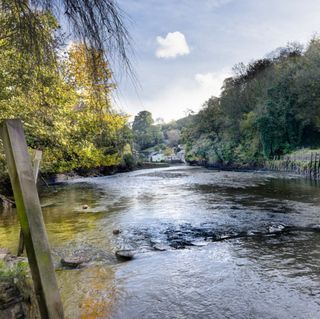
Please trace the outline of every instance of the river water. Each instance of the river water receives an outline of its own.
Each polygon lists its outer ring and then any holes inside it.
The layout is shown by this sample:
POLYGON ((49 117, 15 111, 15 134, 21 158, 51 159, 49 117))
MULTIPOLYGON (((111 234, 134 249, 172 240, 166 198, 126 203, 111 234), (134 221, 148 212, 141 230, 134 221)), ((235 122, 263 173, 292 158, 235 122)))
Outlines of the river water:
MULTIPOLYGON (((67 318, 112 318, 116 319, 173 318, 320 318, 320 187, 316 184, 294 176, 260 172, 233 172, 211 171, 202 168, 181 166, 159 169, 145 170, 105 177, 79 179, 41 191, 41 200, 45 220, 67 318), (60 259, 71 255, 84 257, 87 261, 80 269, 66 269, 60 266, 60 259), (134 260, 122 262, 115 257, 115 251, 127 248, 135 252, 134 260), (113 234, 114 229, 122 230, 118 236, 113 234), (88 205, 89 209, 83 209, 83 205, 88 205)), ((14 210, 0 213, 0 245, 16 251, 19 227, 14 210)))

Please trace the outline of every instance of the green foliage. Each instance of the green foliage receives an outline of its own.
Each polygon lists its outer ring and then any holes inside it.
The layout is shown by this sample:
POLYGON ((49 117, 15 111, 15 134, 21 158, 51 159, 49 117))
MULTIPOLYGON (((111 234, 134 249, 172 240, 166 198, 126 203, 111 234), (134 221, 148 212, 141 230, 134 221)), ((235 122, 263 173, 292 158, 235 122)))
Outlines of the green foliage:
POLYGON ((320 40, 314 37, 304 52, 296 42, 274 52, 267 58, 255 61, 247 65, 239 64, 234 67, 234 76, 225 80, 222 93, 220 98, 212 98, 204 104, 203 108, 197 115, 190 115, 189 122, 182 131, 182 136, 187 152, 186 157, 195 160, 203 160, 215 163, 230 164, 257 164, 275 156, 282 155, 302 147, 317 147, 320 143, 320 84, 319 80, 320 68, 320 40))
POLYGON ((10 6, 6 11, 0 11, 0 24, 1 28, 0 47, 0 120, 10 118, 19 118, 23 121, 28 145, 33 149, 39 149, 43 151, 42 171, 53 172, 63 172, 81 168, 89 168, 103 166, 114 166, 120 164, 125 145, 131 142, 131 133, 127 123, 127 116, 116 112, 111 108, 110 94, 115 87, 111 80, 112 74, 101 52, 87 47, 82 44, 73 44, 62 57, 62 49, 59 45, 61 39, 56 32, 59 27, 54 17, 46 12, 38 12, 37 16, 42 22, 42 35, 53 50, 50 59, 42 60, 32 54, 21 53, 21 43, 14 40, 14 35, 17 31, 16 14, 10 6), (95 66, 88 62, 91 56, 94 56, 95 66))
POLYGON ((141 111, 135 116, 134 121, 132 127, 134 139, 137 149, 142 150, 152 147, 158 144, 162 143, 163 139, 163 134, 162 134, 160 125, 153 125, 154 122, 151 113, 147 111, 141 111))
POLYGON ((127 169, 132 170, 137 164, 135 159, 133 155, 129 153, 125 154, 124 155, 122 161, 123 159, 122 166, 123 166, 127 169))
POLYGON ((0 278, 4 279, 5 278, 12 278, 23 277, 27 275, 29 267, 27 262, 21 261, 18 262, 11 265, 8 264, 2 261, 0 261, 0 278))

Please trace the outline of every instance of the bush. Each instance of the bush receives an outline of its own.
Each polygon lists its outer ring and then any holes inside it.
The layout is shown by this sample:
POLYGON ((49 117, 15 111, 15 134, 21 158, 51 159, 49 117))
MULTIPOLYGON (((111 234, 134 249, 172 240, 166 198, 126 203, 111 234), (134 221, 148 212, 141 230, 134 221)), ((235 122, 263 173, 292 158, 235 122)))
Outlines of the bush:
POLYGON ((128 169, 131 170, 137 165, 135 164, 137 164, 135 159, 133 155, 129 153, 125 154, 124 155, 122 161, 122 166, 123 166, 128 169))

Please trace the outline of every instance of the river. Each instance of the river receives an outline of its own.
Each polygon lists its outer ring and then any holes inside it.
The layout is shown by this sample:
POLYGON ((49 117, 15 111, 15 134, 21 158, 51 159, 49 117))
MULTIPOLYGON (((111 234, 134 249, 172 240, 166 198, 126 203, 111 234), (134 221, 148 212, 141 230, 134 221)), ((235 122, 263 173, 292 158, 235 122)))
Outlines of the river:
MULTIPOLYGON (((294 176, 263 172, 235 172, 211 171, 203 168, 182 166, 158 169, 144 170, 104 177, 78 179, 42 190, 41 201, 46 225, 57 271, 57 275, 67 318, 111 318, 116 319, 181 318, 266 318, 320 318, 320 187, 316 183, 294 176), (81 269, 66 269, 60 266, 60 259, 71 255, 82 256, 88 260, 81 269), (135 252, 134 260, 122 262, 115 257, 115 250, 130 249, 135 252), (121 229, 121 234, 113 235, 113 229, 121 229)), ((16 251, 19 228, 15 211, 3 211, 0 215, 0 245, 16 251)))

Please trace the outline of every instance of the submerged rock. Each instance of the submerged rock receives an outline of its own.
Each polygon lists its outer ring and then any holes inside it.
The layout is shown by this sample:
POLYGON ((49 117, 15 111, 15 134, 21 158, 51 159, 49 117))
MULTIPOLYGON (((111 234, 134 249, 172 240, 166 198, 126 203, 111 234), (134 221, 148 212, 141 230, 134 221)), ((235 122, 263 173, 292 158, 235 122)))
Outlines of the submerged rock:
POLYGON ((194 241, 190 243, 193 245, 191 246, 203 247, 208 245, 208 242, 202 241, 194 241))
POLYGON ((268 230, 270 234, 271 233, 275 233, 282 232, 285 228, 285 226, 280 224, 281 225, 273 225, 269 226, 268 230))
POLYGON ((115 252, 116 257, 120 260, 126 261, 128 260, 132 260, 134 257, 134 252, 131 250, 120 250, 115 252))
POLYGON ((192 246, 191 242, 187 240, 181 239, 174 239, 170 241, 169 245, 174 248, 177 249, 184 249, 188 246, 192 246))
POLYGON ((56 204, 52 202, 48 202, 48 203, 41 204, 41 208, 43 208, 52 207, 56 205, 56 204))
POLYGON ((172 247, 165 245, 160 244, 156 244, 153 246, 154 250, 159 251, 165 251, 170 249, 172 247))

